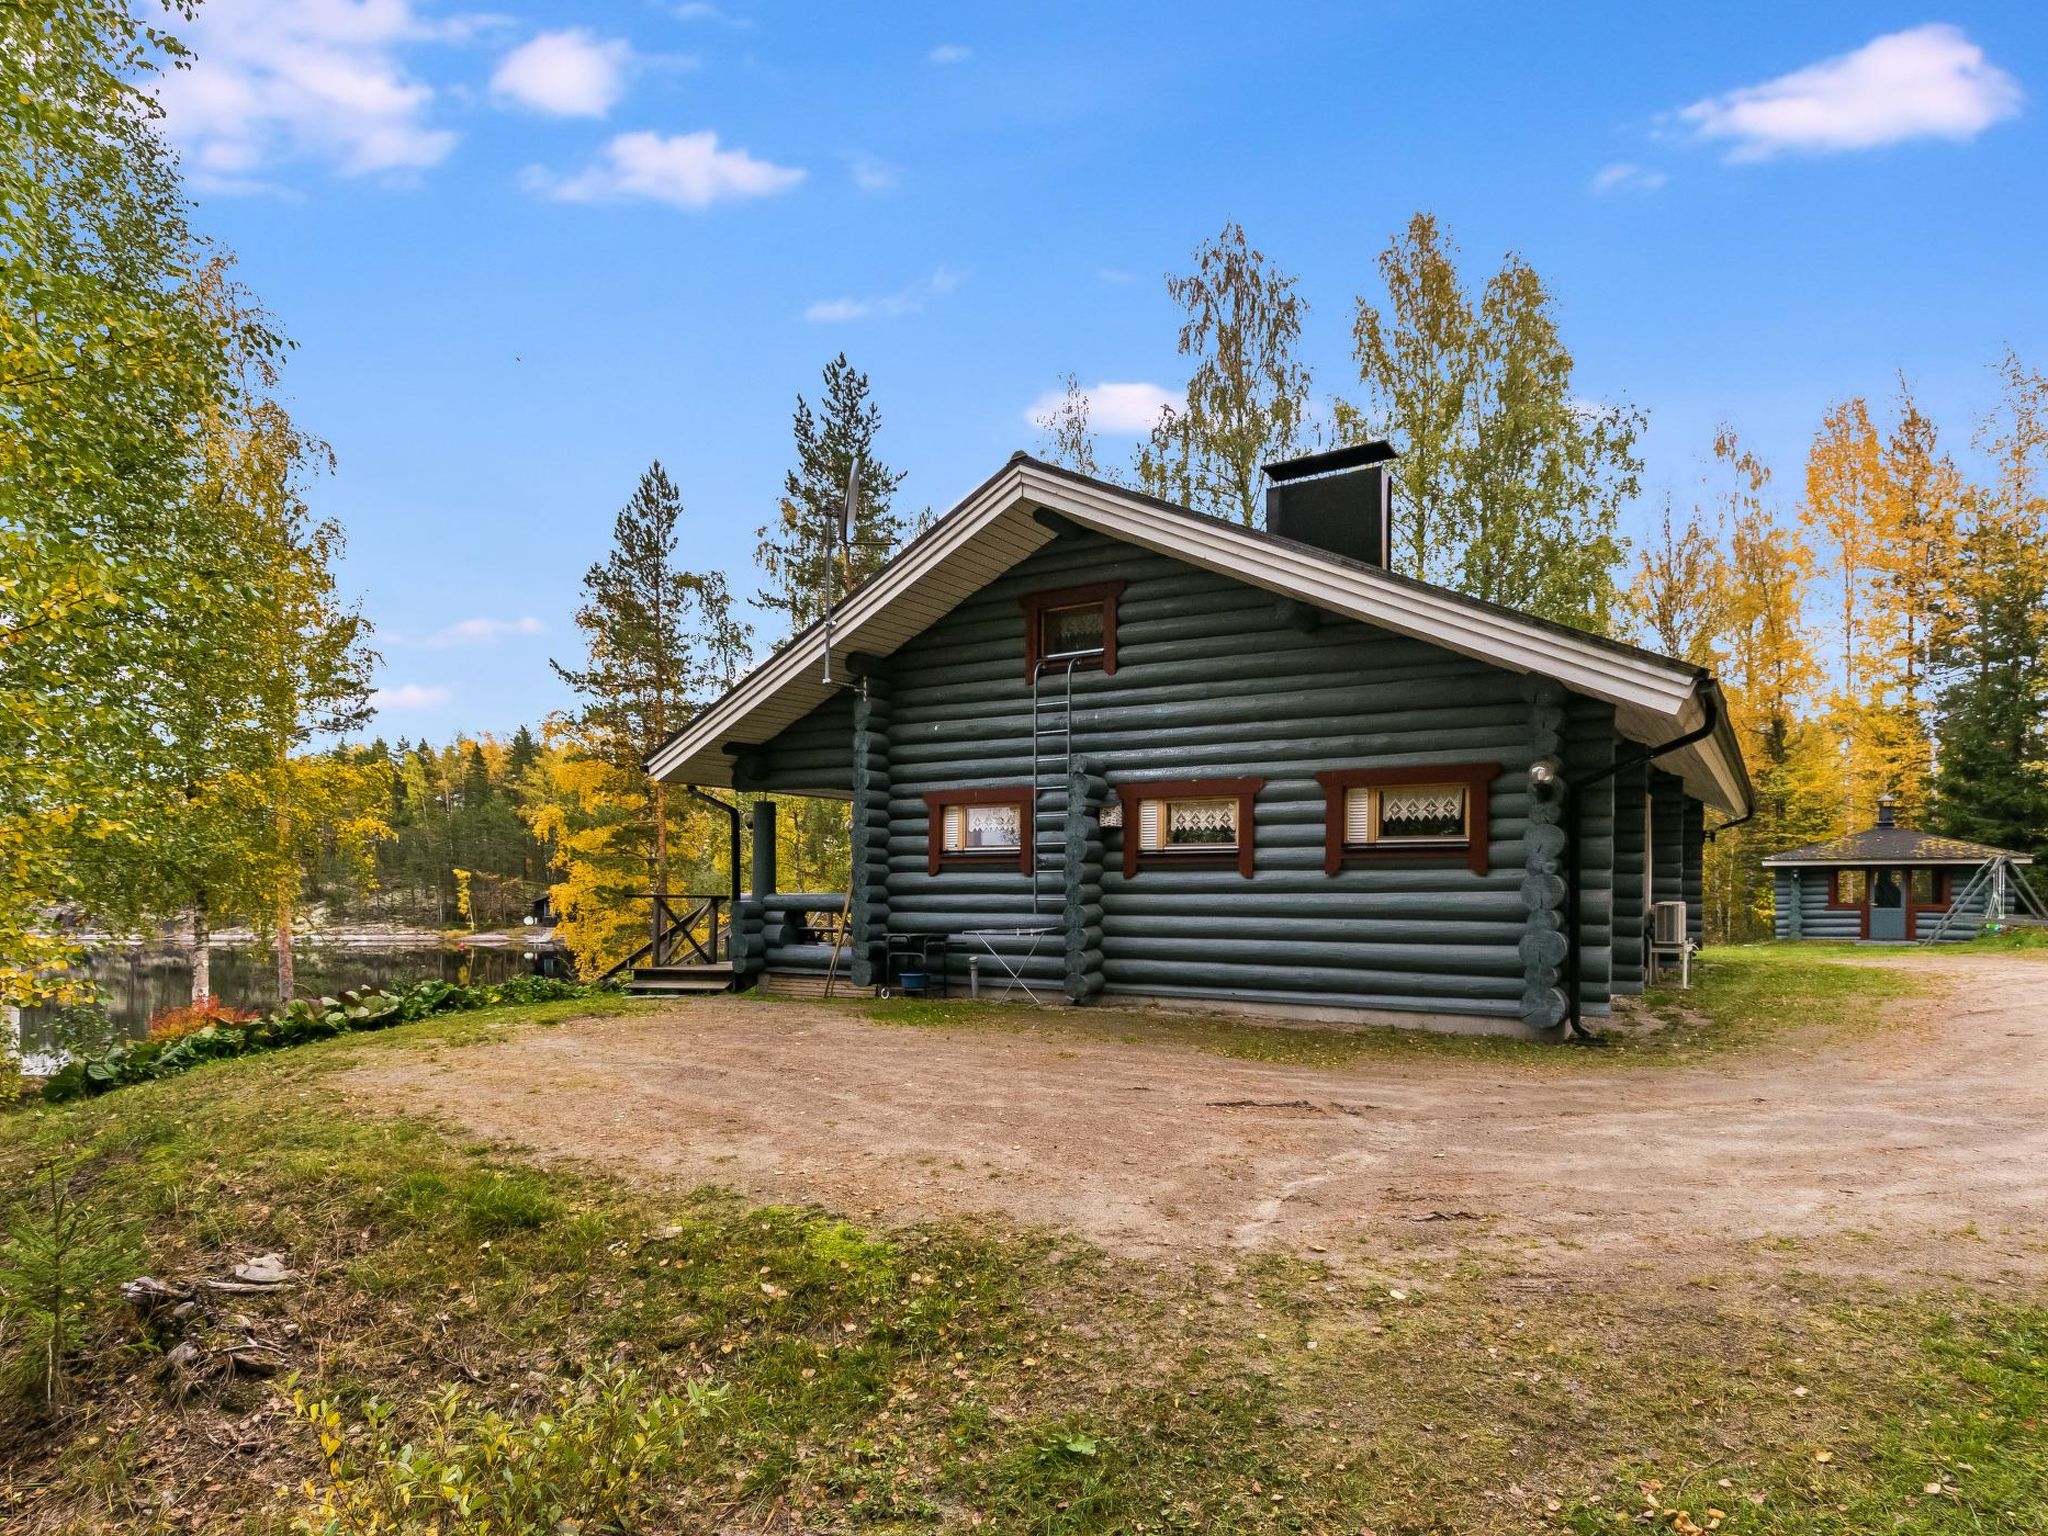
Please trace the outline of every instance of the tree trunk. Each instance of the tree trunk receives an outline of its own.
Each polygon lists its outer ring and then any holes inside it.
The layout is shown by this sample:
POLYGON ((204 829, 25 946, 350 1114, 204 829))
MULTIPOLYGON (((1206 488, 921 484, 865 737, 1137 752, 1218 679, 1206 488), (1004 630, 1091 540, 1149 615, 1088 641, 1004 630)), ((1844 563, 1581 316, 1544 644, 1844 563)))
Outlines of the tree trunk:
MULTIPOLYGON (((297 870, 295 861, 287 858, 281 860, 276 896, 275 920, 276 924, 275 943, 276 973, 279 1007, 289 1004, 295 998, 295 972, 293 948, 293 910, 297 870)), ((289 815, 281 795, 276 811, 276 831, 280 852, 288 851, 290 846, 289 815)))
POLYGON ((666 823, 666 784, 657 779, 651 782, 651 793, 654 825, 653 830, 652 888, 656 895, 664 897, 668 894, 668 831, 666 823))
POLYGON ((192 914, 191 981, 191 998, 195 1006, 201 1006, 211 994, 210 955, 210 927, 209 916, 205 903, 201 902, 195 905, 192 914))
POLYGON ((667 924, 666 898, 668 893, 668 861, 666 811, 666 785, 658 779, 651 781, 651 805, 653 817, 653 836, 650 866, 650 964, 657 967, 666 964, 667 958, 662 940, 667 924))

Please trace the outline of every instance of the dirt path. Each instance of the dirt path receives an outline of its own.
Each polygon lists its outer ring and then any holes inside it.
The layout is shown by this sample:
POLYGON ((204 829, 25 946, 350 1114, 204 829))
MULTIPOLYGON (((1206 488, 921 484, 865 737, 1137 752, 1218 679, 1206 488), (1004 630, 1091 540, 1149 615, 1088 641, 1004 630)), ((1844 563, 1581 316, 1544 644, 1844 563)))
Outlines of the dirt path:
POLYGON ((2033 1285, 2048 1277, 2048 966, 2026 957, 1915 955, 1891 962, 1945 972, 1958 984, 1878 1035, 1700 1067, 1550 1071, 1421 1058, 1331 1069, 1243 1062, 1173 1045, 1129 1045, 1061 1031, 936 1030, 877 1025, 842 1007, 713 999, 638 1017, 587 1021, 443 1053, 432 1065, 397 1055, 347 1074, 344 1092, 366 1108, 427 1109, 536 1153, 641 1170, 680 1186, 723 1183, 764 1199, 811 1201, 882 1222, 980 1211, 1078 1231, 1111 1250, 1141 1256, 1270 1248, 1399 1261, 1405 1255, 1489 1246, 1565 1285, 1645 1264, 1695 1275, 1753 1263, 1920 1282, 1952 1277, 2033 1285))

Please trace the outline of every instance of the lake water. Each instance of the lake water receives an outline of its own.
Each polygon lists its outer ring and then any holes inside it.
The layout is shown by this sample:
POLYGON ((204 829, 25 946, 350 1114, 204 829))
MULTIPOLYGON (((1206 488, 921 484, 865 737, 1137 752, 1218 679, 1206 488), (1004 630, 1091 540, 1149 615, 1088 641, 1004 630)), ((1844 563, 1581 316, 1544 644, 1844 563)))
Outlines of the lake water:
MULTIPOLYGON (((295 952, 298 995, 313 998, 353 989, 439 979, 464 984, 487 984, 529 974, 555 974, 561 958, 548 954, 530 961, 520 947, 463 949, 301 945, 295 952)), ((123 945, 90 955, 87 969, 114 1024, 134 1038, 146 1037, 149 1018, 162 1010, 191 1002, 191 967, 186 954, 123 945)), ((267 948, 214 949, 211 956, 211 988, 224 1004, 242 1008, 269 1009, 277 1004, 274 958, 267 948)), ((48 1041, 42 1010, 24 1009, 22 1044, 27 1052, 41 1051, 48 1041)))

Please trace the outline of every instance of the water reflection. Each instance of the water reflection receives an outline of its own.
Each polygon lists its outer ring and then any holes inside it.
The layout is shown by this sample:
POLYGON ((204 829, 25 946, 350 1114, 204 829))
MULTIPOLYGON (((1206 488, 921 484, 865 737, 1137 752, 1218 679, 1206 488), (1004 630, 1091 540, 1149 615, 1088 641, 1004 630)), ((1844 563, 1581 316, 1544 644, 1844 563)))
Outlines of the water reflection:
MULTIPOLYGON (((521 948, 391 948, 334 945, 301 947, 296 954, 297 991, 303 997, 330 995, 346 989, 397 984, 436 978, 463 984, 488 984, 527 974, 555 974, 556 958, 548 954, 530 961, 521 948)), ((135 1038, 145 1037, 150 1016, 161 1010, 190 1002, 191 968, 187 954, 123 947, 92 954, 86 966, 116 1026, 135 1038)), ((277 1003, 273 957, 266 949, 214 949, 211 958, 211 986, 220 1001, 236 1007, 269 1009, 277 1003)), ((23 1013, 23 1046, 32 1052, 47 1043, 43 1011, 30 1008, 23 1013)))

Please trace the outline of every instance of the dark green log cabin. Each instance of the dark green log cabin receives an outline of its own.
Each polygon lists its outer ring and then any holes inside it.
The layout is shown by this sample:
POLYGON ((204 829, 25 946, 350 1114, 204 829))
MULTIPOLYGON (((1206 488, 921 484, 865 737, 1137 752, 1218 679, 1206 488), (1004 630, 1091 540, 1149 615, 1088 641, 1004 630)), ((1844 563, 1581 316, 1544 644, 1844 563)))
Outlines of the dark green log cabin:
MULTIPOLYGON (((848 971, 860 987, 886 982, 887 939, 946 933, 956 988, 977 953, 985 986, 1019 974, 1035 993, 1077 1003, 1163 1000, 1328 1018, 1554 1036, 1643 985, 1651 902, 1687 901, 1696 936, 1704 826, 1748 813, 1751 789, 1713 679, 1698 668, 1391 573, 1387 449, 1377 443, 1273 467, 1265 530, 1246 529, 1018 455, 853 594, 831 621, 797 635, 653 756, 649 771, 675 783, 850 799, 854 838, 848 971)), ((754 891, 740 905, 734 949, 743 982, 831 962, 800 916, 841 898, 773 894, 772 836, 757 837, 754 891)))

